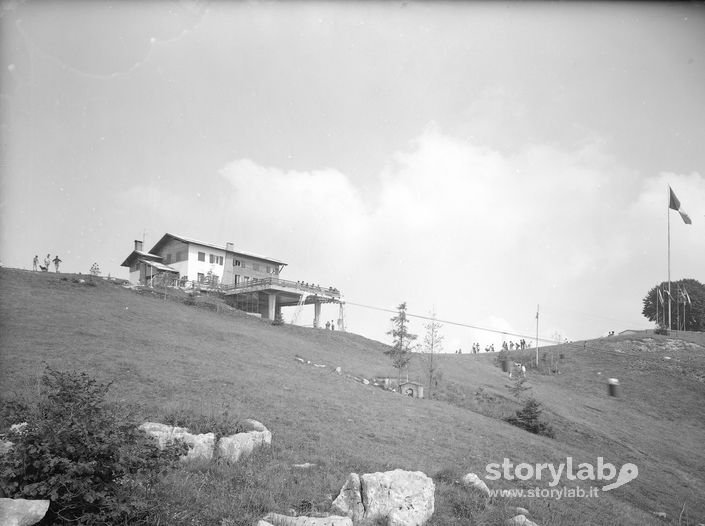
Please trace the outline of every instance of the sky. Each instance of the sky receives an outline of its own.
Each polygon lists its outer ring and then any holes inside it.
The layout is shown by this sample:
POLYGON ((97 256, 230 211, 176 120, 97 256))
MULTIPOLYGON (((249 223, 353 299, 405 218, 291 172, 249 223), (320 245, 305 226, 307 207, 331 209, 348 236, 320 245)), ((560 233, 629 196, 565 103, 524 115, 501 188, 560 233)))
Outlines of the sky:
MULTIPOLYGON (((539 306, 539 339, 580 340, 653 325, 641 315, 642 299, 651 287, 668 279, 668 238, 670 218, 671 279, 705 279, 705 3, 324 2, 76 1, 0 2, 0 260, 4 266, 30 269, 33 255, 60 255, 63 271, 87 273, 96 262, 104 275, 128 278, 128 269, 119 266, 140 238, 149 249, 167 232, 273 257, 288 263, 280 277, 338 287, 346 299, 345 314, 348 330, 388 343, 391 312, 404 301, 410 314, 440 318, 445 352, 534 337, 539 306), (669 184, 692 220, 689 226, 667 208, 669 184)), ((423 340, 425 320, 412 317, 411 328, 423 340)), ((324 306, 323 319, 337 319, 337 306, 324 306)))

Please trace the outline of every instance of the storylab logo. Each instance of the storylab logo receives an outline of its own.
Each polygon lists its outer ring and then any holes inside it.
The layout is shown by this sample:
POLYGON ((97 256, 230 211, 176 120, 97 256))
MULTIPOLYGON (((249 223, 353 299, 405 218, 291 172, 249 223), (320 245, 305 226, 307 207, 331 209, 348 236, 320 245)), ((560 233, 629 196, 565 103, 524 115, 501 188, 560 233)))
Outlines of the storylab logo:
POLYGON ((509 459, 505 458, 502 463, 491 463, 486 466, 486 480, 494 480, 547 481, 550 487, 556 487, 564 477, 566 481, 581 481, 608 482, 601 487, 602 491, 609 491, 619 487, 637 478, 638 474, 637 465, 630 463, 623 464, 618 471, 614 464, 604 462, 604 457, 598 457, 596 464, 583 462, 574 466, 573 457, 566 457, 566 461, 559 464, 545 463, 536 464, 522 463, 514 465, 509 459))

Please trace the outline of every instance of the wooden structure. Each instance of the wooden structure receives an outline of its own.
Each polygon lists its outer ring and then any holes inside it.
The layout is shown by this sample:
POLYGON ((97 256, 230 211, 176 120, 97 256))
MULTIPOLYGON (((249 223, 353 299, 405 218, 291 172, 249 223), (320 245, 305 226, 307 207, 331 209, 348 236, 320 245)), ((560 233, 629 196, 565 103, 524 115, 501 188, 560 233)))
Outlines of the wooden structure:
POLYGON ((423 398, 423 384, 417 382, 411 381, 404 381, 399 386, 401 394, 415 398, 423 398))

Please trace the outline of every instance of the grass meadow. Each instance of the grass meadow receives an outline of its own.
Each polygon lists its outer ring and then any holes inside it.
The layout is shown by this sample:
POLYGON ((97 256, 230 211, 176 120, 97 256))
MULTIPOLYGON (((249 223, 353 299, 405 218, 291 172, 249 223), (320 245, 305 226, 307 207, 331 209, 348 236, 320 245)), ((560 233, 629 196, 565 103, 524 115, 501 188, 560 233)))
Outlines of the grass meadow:
MULTIPOLYGON (((198 298, 195 305, 186 305, 176 293, 139 293, 108 280, 0 268, 0 396, 4 400, 35 397, 44 368, 84 371, 100 380, 112 382, 111 400, 130 406, 140 420, 183 424, 197 431, 238 429, 238 422, 249 417, 263 422, 273 433, 273 445, 235 465, 205 463, 185 465, 169 473, 154 490, 152 523, 175 525, 249 525, 268 512, 326 512, 350 472, 365 473, 399 468, 422 471, 436 479, 436 511, 429 525, 502 525, 518 505, 531 511, 531 519, 542 526, 569 524, 630 525, 705 523, 705 342, 653 337, 621 336, 542 349, 541 365, 553 359, 559 368, 554 374, 544 367, 527 371, 529 392, 545 406, 545 415, 556 431, 555 440, 530 434, 501 420, 521 406, 508 390, 511 383, 492 355, 438 355, 442 375, 433 400, 415 400, 360 383, 353 379, 395 374, 381 344, 354 334, 284 325, 278 326, 230 309, 216 298, 198 298), (484 479, 486 464, 509 458, 515 463, 562 463, 568 457, 594 464, 598 456, 618 466, 630 461, 639 467, 638 479, 596 498, 478 498, 453 482, 470 471, 484 479), (621 397, 607 397, 606 379, 620 378, 621 397), (306 462, 316 465, 306 470, 293 466, 306 462), (667 520, 656 518, 653 512, 666 512, 667 520), (296 356, 312 362, 301 364, 296 356), (340 365, 342 376, 332 370, 340 365)), ((533 488, 536 481, 489 482, 491 488, 533 488)), ((423 358, 413 360, 409 376, 424 379, 423 358)), ((1 431, 14 422, 0 422, 1 431)))

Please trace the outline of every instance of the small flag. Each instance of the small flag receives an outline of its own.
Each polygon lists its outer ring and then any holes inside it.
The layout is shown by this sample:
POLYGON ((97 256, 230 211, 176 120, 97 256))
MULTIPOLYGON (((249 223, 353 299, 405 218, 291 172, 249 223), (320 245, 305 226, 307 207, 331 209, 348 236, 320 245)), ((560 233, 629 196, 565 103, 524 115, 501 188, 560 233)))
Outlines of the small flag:
POLYGON ((663 296, 660 289, 657 289, 658 299, 658 300, 661 305, 663 305, 664 301, 663 296))
POLYGON ((684 296, 687 301, 689 305, 692 305, 691 300, 688 294, 686 289, 684 288, 683 290, 684 296))
POLYGON ((691 220, 685 211, 681 209, 680 202, 673 191, 669 185, 669 195, 670 193, 669 202, 669 208, 678 211, 682 218, 685 224, 692 224, 691 220))

